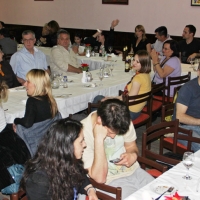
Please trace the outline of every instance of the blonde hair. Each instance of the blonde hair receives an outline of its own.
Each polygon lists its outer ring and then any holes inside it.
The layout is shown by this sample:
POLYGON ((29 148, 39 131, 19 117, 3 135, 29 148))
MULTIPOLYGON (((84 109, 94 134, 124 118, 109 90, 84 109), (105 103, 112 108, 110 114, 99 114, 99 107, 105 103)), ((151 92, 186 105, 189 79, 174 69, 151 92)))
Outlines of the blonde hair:
POLYGON ((7 84, 3 81, 4 82, 0 82, 0 103, 3 102, 7 101, 8 97, 8 88, 7 84))
MULTIPOLYGON (((141 30, 143 34, 142 37, 143 42, 146 38, 146 34, 145 36, 146 33, 144 27, 141 25, 137 25, 135 28, 135 32, 137 28, 140 32, 141 30)), ((137 39, 136 33, 135 36, 137 39)))
POLYGON ((52 116, 53 118, 56 115, 58 110, 56 102, 52 95, 52 91, 51 87, 50 78, 47 72, 43 70, 39 69, 33 69, 29 71, 26 76, 27 81, 28 81, 34 84, 35 86, 35 90, 32 96, 32 97, 41 96, 47 95, 49 99, 51 108, 52 116))

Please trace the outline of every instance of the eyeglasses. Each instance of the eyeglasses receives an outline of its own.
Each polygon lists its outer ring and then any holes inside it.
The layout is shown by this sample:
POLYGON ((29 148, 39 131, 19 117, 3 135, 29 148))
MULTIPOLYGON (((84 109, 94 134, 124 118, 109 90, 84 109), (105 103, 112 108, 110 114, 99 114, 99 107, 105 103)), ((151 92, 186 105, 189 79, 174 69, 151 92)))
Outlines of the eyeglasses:
POLYGON ((33 38, 29 38, 31 39, 23 39, 24 44, 25 43, 28 42, 32 42, 36 39, 33 38))

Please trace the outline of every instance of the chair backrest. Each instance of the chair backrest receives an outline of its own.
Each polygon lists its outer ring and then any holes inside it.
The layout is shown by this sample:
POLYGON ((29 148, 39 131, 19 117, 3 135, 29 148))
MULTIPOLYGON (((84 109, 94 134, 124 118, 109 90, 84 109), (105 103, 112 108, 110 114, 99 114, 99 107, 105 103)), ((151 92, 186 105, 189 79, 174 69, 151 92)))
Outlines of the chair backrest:
POLYGON ((172 118, 174 110, 175 103, 169 103, 171 104, 162 105, 162 109, 161 122, 170 121, 172 121, 172 118))
POLYGON ((3 58, 5 59, 3 60, 10 61, 11 58, 13 54, 4 54, 3 58))
POLYGON ((168 77, 168 83, 166 87, 167 91, 167 103, 171 102, 170 101, 170 90, 171 86, 177 85, 178 86, 183 84, 189 81, 190 81, 191 77, 191 72, 187 72, 189 73, 186 75, 174 77, 168 77))
POLYGON ((89 115, 92 111, 92 107, 93 108, 97 109, 99 107, 100 103, 101 102, 97 103, 94 103, 88 102, 88 107, 87 112, 89 115))
POLYGON ((129 108, 129 106, 133 106, 141 103, 146 103, 147 108, 146 112, 144 112, 147 116, 148 114, 148 118, 143 121, 144 120, 139 120, 139 124, 138 122, 134 123, 134 121, 138 120, 139 117, 140 119, 140 115, 136 120, 133 120, 133 123, 135 127, 139 127, 140 125, 147 124, 147 128, 148 127, 151 125, 152 111, 152 93, 151 91, 149 92, 137 95, 132 96, 128 96, 128 95, 123 96, 123 100, 126 104, 129 108))
POLYGON ((122 190, 121 187, 114 187, 103 184, 98 183, 92 179, 90 177, 90 181, 93 186, 98 189, 96 193, 98 197, 98 199, 105 200, 119 200, 123 199, 121 197, 122 190), (102 193, 105 192, 111 193, 116 195, 116 197, 115 198, 108 195, 109 194, 102 193), (98 190, 102 190, 104 192, 102 192, 98 190))
POLYGON ((143 133, 142 144, 142 157, 148 158, 161 161, 165 163, 170 163, 168 164, 174 165, 178 163, 179 161, 164 156, 163 153, 163 143, 164 135, 168 133, 174 133, 174 137, 173 138, 174 142, 172 148, 172 152, 175 153, 176 153, 177 135, 178 133, 179 121, 177 120, 173 121, 167 122, 162 122, 158 124, 154 125, 150 127, 143 133), (156 152, 149 148, 149 145, 153 146, 153 142, 155 142, 155 141, 159 142, 159 150, 160 151, 156 152))

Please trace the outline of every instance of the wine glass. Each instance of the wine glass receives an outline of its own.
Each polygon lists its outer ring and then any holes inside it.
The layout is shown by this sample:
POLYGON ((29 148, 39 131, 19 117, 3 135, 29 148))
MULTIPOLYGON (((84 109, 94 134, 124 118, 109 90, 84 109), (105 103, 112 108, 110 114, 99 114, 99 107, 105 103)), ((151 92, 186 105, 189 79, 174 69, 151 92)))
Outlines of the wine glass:
POLYGON ((110 55, 113 49, 113 47, 111 46, 109 46, 108 49, 110 51, 110 55))
POLYGON ((94 46, 94 52, 97 53, 98 53, 98 46, 94 46))
POLYGON ((102 69, 98 74, 98 76, 101 82, 100 81, 100 86, 104 86, 103 85, 102 81, 104 77, 104 73, 102 69))
POLYGON ((189 58, 189 61, 191 65, 191 68, 195 68, 194 67, 195 58, 189 58))
POLYGON ((182 177, 187 180, 191 180, 192 178, 189 174, 189 167, 190 169, 193 165, 194 159, 194 154, 191 152, 185 152, 183 156, 183 163, 186 168, 187 168, 187 172, 185 176, 182 177))
POLYGON ((112 72, 114 68, 114 63, 111 63, 110 66, 111 76, 113 76, 113 73, 112 72))

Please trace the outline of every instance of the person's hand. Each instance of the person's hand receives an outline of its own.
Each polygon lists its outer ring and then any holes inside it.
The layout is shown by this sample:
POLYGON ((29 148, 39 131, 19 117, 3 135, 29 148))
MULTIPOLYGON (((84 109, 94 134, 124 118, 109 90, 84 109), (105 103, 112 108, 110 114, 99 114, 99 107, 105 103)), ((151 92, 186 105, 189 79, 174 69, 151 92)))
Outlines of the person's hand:
POLYGON ((16 126, 13 122, 13 129, 16 134, 16 126))
POLYGON ((156 49, 152 49, 152 50, 150 54, 150 55, 152 59, 154 64, 158 62, 159 62, 159 60, 158 53, 154 50, 156 49))
POLYGON ((191 58, 192 59, 196 57, 196 53, 191 54, 187 59, 187 62, 189 62, 191 58))
POLYGON ((74 45, 73 44, 72 49, 76 55, 77 53, 78 55, 78 48, 80 48, 76 45, 74 45))
POLYGON ((95 38, 96 38, 102 33, 98 31, 92 36, 95 38))
POLYGON ((117 163, 114 164, 118 165, 122 165, 125 166, 129 168, 130 167, 136 162, 137 158, 137 154, 135 153, 122 153, 120 157, 121 161, 117 163))
POLYGON ((90 189, 90 191, 88 193, 89 200, 98 200, 98 197, 97 197, 95 189, 91 188, 93 189, 90 189))
POLYGON ((100 141, 104 141, 107 135, 107 129, 103 126, 100 124, 96 123, 93 130, 93 134, 95 139, 98 138, 97 140, 100 141))
POLYGON ((118 25, 119 21, 118 19, 114 20, 113 20, 111 24, 111 28, 114 29, 114 27, 118 25))

